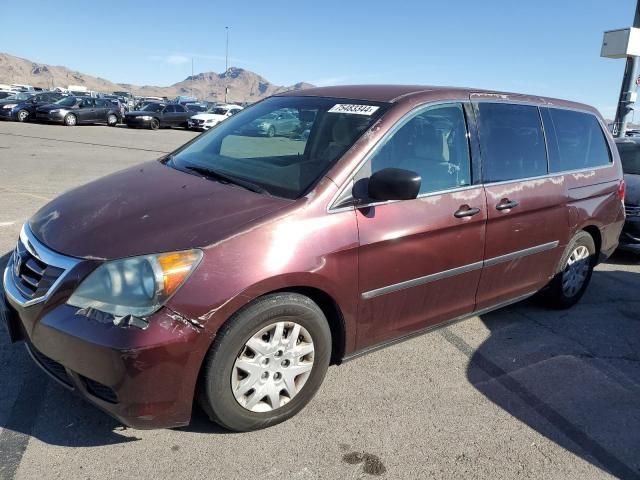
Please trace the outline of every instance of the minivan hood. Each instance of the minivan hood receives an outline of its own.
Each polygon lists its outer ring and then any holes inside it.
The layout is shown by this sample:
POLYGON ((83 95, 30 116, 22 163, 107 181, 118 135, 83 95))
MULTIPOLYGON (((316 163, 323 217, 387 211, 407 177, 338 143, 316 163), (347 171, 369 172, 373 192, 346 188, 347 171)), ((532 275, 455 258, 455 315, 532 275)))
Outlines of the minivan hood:
POLYGON ((152 253, 175 251, 207 246, 235 233, 244 225, 292 203, 293 201, 255 193, 233 185, 216 182, 176 170, 155 160, 107 176, 63 194, 39 210, 29 221, 29 226, 36 237, 51 249, 66 255, 83 258, 112 259, 152 253))
POLYGON ((640 206, 640 175, 625 174, 624 178, 626 186, 625 199, 625 204, 636 206, 640 206))

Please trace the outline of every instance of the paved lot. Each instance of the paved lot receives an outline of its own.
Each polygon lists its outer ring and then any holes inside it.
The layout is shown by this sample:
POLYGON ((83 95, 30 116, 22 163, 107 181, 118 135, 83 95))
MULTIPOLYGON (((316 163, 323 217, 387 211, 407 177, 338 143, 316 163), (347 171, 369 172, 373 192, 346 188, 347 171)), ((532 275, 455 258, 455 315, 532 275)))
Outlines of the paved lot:
MULTIPOLYGON (((640 478, 640 264, 635 257, 616 255, 609 263, 600 266, 582 303, 568 312, 546 311, 530 301, 449 327, 331 369, 320 392, 303 413, 288 422, 266 430, 245 434, 229 434, 213 426, 198 411, 189 427, 174 430, 140 431, 127 429, 46 378, 31 362, 21 345, 9 345, 5 332, 0 329, 0 479, 89 478, 222 478, 311 479, 322 478, 491 478, 640 478)), ((92 126, 69 128, 45 125, 0 123, 0 256, 12 249, 21 224, 49 199, 67 189, 129 165, 159 156, 193 137, 193 133, 178 130, 154 132, 92 126)))

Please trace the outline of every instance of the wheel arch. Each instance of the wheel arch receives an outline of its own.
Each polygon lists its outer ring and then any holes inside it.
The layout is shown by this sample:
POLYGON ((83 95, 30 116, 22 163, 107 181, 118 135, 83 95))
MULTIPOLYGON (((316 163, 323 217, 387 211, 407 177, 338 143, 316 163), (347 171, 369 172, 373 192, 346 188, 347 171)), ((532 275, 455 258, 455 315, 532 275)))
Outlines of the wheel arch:
POLYGON ((582 230, 589 234, 593 239, 595 244, 596 250, 596 255, 600 255, 602 244, 602 235, 599 228, 594 225, 587 225, 583 226, 582 230))
POLYGON ((331 364, 339 364, 344 359, 346 344, 346 328, 344 318, 341 309, 333 297, 326 292, 316 287, 302 286, 294 286, 280 289, 265 293, 261 296, 282 292, 291 292, 306 296, 316 303, 325 315, 331 332, 332 340, 331 364))

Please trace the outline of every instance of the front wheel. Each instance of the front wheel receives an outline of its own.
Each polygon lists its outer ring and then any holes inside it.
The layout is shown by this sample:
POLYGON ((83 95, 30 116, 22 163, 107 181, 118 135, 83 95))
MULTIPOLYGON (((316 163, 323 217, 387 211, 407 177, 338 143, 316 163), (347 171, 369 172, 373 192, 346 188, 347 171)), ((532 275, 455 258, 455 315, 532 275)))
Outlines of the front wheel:
POLYGON ((589 284, 596 262, 596 247, 592 236, 584 231, 580 231, 573 238, 565 251, 556 274, 547 287, 539 293, 539 297, 543 303, 552 308, 565 309, 574 305, 581 299, 589 284))
POLYGON ((276 133, 275 127, 274 126, 270 126, 267 131, 267 136, 270 138, 274 137, 276 133))
POLYGON ((221 329, 205 360, 199 391, 199 402, 212 420, 231 431, 249 431, 267 427, 282 422, 299 412, 312 398, 322 383, 329 364, 331 352, 331 335, 326 318, 320 308, 309 298, 298 294, 285 292, 264 296, 241 310, 221 329))
POLYGON ((64 118, 64 124, 67 126, 75 126, 77 123, 77 119, 75 115, 73 114, 67 114, 64 118))
POLYGON ((158 130, 160 126, 160 123, 158 119, 154 118, 153 118, 150 123, 150 128, 153 130, 158 130))
POLYGON ((20 110, 17 115, 17 120, 20 122, 24 122, 28 120, 29 116, 29 112, 26 110, 20 110))
POLYGON ((118 117, 114 114, 109 114, 107 118, 107 125, 113 127, 114 127, 117 125, 118 121, 118 117))

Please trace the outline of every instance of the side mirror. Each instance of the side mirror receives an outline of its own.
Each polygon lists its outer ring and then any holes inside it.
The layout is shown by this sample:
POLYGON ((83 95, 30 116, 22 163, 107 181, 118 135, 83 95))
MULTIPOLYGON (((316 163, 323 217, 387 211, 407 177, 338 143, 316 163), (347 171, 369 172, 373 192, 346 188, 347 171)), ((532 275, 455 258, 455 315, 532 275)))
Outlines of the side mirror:
POLYGON ((399 200, 407 200, 414 199, 418 196, 421 184, 421 176, 415 172, 408 170, 396 168, 385 168, 375 173, 369 178, 368 185, 368 195, 371 199, 380 201, 399 200))

